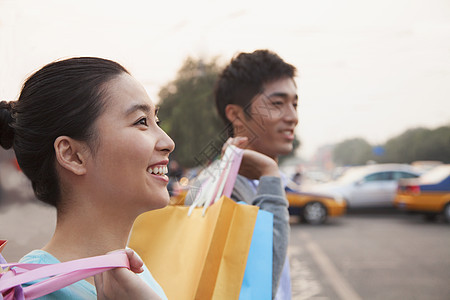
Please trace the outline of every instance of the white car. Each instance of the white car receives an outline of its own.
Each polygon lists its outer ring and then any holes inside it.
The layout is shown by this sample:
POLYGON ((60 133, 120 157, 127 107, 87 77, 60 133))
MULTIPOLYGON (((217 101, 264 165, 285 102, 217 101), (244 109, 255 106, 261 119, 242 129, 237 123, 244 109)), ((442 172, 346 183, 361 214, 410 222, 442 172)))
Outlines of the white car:
POLYGON ((408 164, 376 164, 363 166, 353 167, 346 170, 339 178, 334 181, 322 184, 317 184, 308 188, 308 191, 314 192, 318 192, 344 198, 347 203, 348 208, 385 207, 393 207, 393 201, 396 195, 398 180, 402 178, 415 178, 420 175, 420 171, 408 164))

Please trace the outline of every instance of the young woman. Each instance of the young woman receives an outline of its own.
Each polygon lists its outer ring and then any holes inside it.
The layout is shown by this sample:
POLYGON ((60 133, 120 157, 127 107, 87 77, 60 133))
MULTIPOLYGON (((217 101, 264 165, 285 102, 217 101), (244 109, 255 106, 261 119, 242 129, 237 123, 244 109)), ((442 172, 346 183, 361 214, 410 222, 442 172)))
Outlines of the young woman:
MULTIPOLYGON (((158 125, 157 110, 142 86, 120 64, 100 58, 81 57, 62 60, 48 64, 27 79, 17 101, 0 103, 0 144, 4 149, 13 148, 20 166, 26 176, 30 179, 37 199, 57 207, 57 223, 53 237, 42 249, 33 251, 22 258, 21 262, 34 263, 55 263, 99 255, 118 249, 124 249, 134 220, 141 213, 166 206, 170 200, 166 187, 168 182, 167 171, 168 158, 174 147, 174 143, 158 125)), ((166 298, 164 292, 134 252, 128 249, 127 253, 133 270, 116 269, 74 284, 45 297, 49 299, 79 299, 100 298, 153 299, 166 298)))

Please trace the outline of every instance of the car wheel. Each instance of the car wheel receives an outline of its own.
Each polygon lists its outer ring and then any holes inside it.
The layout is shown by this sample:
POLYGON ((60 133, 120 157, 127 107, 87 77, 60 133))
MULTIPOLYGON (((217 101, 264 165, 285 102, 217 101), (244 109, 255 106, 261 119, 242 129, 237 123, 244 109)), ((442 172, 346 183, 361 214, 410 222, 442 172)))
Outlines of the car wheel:
POLYGON ((321 224, 325 222, 327 216, 327 212, 326 208, 322 203, 318 202, 311 202, 306 204, 304 208, 303 207, 302 217, 304 221, 310 224, 321 224))
POLYGON ((450 223, 450 202, 449 204, 448 202, 444 208, 443 212, 444 218, 447 223, 450 223))

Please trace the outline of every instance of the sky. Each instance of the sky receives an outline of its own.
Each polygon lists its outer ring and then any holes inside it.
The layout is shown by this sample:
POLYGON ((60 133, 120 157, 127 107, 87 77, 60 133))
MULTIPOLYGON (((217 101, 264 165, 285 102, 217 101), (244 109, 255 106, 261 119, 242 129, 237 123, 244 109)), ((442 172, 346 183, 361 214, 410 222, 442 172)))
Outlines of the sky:
POLYGON ((130 0, 124 1, 102 0, 0 0, 0 100, 15 100, 26 77, 42 66, 57 59, 88 55, 112 59, 124 65, 144 86, 152 99, 157 102, 160 88, 174 79, 187 56, 209 60, 217 56, 223 65, 241 51, 249 52, 259 49, 270 49, 298 68, 299 122, 296 132, 302 144, 297 154, 305 158, 311 157, 319 147, 340 142, 348 138, 362 137, 373 145, 381 144, 410 128, 421 127, 433 128, 450 124, 450 1, 446 0, 358 0, 288 0, 271 1, 219 0, 163 1, 130 0))

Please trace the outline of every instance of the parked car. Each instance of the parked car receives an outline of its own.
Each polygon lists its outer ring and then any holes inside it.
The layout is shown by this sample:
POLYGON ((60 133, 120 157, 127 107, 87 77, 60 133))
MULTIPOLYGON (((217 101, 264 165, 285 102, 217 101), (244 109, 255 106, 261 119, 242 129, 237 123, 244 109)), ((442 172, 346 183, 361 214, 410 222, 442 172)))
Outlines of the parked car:
POLYGON ((422 213, 429 220, 434 220, 439 214, 443 215, 445 220, 450 223, 450 164, 446 164, 435 167, 421 176, 419 178, 399 181, 397 193, 393 204, 400 209, 411 212, 422 213))
POLYGON ((336 217, 345 214, 346 208, 346 202, 341 198, 337 198, 319 194, 317 193, 308 193, 297 191, 290 189, 286 189, 286 194, 289 204, 289 211, 290 215, 296 215, 300 216, 301 221, 311 224, 321 224, 325 222, 328 217, 336 217))
POLYGON ((333 181, 323 184, 318 184, 310 187, 304 192, 316 192, 330 196, 343 198, 347 204, 347 208, 389 207, 393 207, 393 201, 396 194, 398 180, 404 178, 417 178, 421 173, 412 166, 407 164, 375 164, 348 168, 340 177, 333 181))

